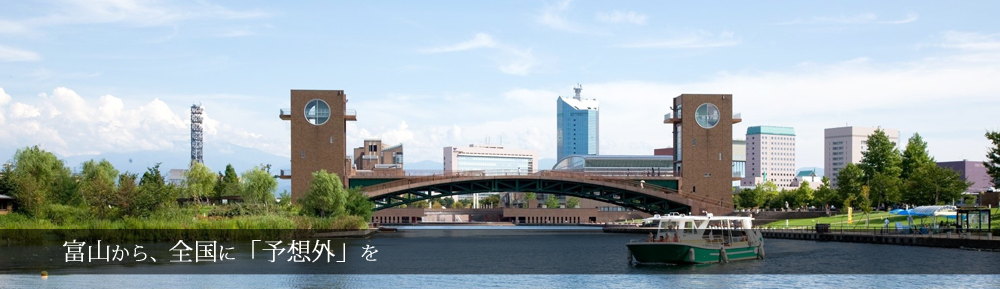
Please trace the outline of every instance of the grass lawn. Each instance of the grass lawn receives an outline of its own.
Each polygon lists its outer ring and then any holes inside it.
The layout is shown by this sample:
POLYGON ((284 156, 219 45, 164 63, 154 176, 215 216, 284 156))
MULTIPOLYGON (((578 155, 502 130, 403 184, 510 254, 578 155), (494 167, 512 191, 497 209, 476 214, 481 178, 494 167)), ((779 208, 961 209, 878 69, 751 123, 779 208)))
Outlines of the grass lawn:
MULTIPOLYGON (((865 214, 862 212, 855 211, 853 215, 853 220, 849 225, 847 222, 847 214, 843 214, 827 217, 800 219, 791 219, 787 220, 787 227, 792 228, 798 228, 805 227, 812 228, 816 223, 831 224, 831 228, 860 229, 876 229, 885 227, 884 221, 887 217, 890 222, 890 228, 895 228, 894 222, 900 222, 908 225, 907 216, 894 215, 883 211, 870 213, 870 222, 865 226, 865 214)), ((994 208, 991 212, 991 223, 993 228, 1000 228, 1000 208, 994 208)), ((920 226, 921 222, 929 225, 934 222, 932 217, 914 217, 913 221, 916 226, 920 226)), ((775 228, 786 228, 786 221, 782 220, 764 224, 763 226, 775 228)), ((948 221, 950 220, 938 216, 937 221, 948 221)))

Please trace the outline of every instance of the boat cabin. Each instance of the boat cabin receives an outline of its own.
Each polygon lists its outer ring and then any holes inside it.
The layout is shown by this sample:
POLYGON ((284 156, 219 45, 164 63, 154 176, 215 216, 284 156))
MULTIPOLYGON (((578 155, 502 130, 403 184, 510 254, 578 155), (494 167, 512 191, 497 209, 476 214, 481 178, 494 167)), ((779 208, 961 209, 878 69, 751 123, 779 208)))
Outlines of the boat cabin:
POLYGON ((646 219, 647 222, 657 222, 657 232, 650 241, 655 242, 686 242, 701 243, 706 242, 710 243, 729 244, 737 242, 745 242, 748 237, 747 231, 752 228, 752 217, 714 216, 710 214, 704 216, 695 216, 675 214, 664 216, 656 216, 646 219))

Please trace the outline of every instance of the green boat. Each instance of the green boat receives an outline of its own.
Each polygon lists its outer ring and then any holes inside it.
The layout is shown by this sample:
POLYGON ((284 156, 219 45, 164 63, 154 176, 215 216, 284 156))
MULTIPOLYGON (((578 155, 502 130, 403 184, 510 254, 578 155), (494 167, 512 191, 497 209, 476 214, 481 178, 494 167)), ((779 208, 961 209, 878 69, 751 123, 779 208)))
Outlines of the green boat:
POLYGON ((693 264, 722 263, 739 260, 764 259, 763 238, 760 232, 752 229, 752 217, 715 216, 711 214, 700 216, 672 214, 665 216, 656 215, 644 221, 657 225, 656 235, 651 233, 647 240, 632 240, 627 244, 629 264, 693 264))

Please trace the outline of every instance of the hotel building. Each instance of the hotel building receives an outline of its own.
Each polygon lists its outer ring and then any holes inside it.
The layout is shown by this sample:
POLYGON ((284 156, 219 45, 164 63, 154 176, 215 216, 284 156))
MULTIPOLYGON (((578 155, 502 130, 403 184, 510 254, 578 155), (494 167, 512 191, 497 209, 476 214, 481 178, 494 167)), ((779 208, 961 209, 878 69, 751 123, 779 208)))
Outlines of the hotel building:
POLYGON ((796 146, 794 129, 790 127, 766 126, 755 126, 747 128, 746 139, 746 150, 745 154, 746 162, 745 175, 740 185, 744 187, 750 187, 770 181, 777 185, 779 189, 793 187, 796 175, 796 165, 795 154, 796 146))
MULTIPOLYGON (((837 178, 839 175, 839 171, 846 167, 847 163, 860 163, 862 156, 862 152, 867 150, 867 138, 876 131, 876 128, 868 127, 852 127, 826 128, 824 134, 824 175, 830 179, 831 186, 837 187, 837 178)), ((895 129, 883 129, 892 143, 897 146, 899 132, 895 129)))

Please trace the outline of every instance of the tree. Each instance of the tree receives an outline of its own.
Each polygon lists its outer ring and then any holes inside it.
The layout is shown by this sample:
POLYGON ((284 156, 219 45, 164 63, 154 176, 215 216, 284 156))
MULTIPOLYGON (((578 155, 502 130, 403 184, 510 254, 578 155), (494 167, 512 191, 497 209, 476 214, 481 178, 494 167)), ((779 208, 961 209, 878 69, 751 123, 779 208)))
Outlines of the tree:
POLYGON ((837 191, 840 199, 845 200, 845 208, 849 205, 846 201, 850 199, 854 200, 860 195, 862 187, 864 184, 864 173, 859 166, 852 163, 848 163, 845 168, 841 169, 838 176, 838 187, 837 191))
POLYGON ((11 196, 16 195, 17 190, 17 185, 12 175, 12 171, 10 166, 4 166, 0 172, 0 194, 11 196))
POLYGON ((795 191, 793 202, 794 206, 798 208, 810 206, 808 205, 813 202, 814 196, 814 191, 811 187, 808 181, 803 181, 800 185, 795 191))
MULTIPOLYGON (((239 186, 244 202, 251 203, 269 205, 274 204, 274 192, 276 191, 278 184, 274 177, 264 170, 256 166, 252 169, 247 171, 242 174, 242 184, 239 186)), ((223 176, 223 183, 227 182, 223 176)), ((228 167, 227 172, 228 175, 228 167)))
POLYGON ((137 182, 138 177, 137 174, 131 173, 126 171, 118 176, 118 185, 116 191, 116 196, 113 200, 118 208, 120 213, 125 215, 134 216, 140 214, 141 208, 138 207, 135 201, 139 193, 137 182))
POLYGON ((559 206, 559 202, 557 198, 553 194, 549 194, 544 203, 547 208, 558 208, 559 206))
POLYGON ((206 197, 213 193, 214 186, 217 179, 217 175, 211 171, 208 167, 201 163, 193 162, 192 163, 187 173, 185 174, 186 180, 187 191, 190 197, 194 198, 195 202, 199 203, 201 202, 201 198, 206 197))
POLYGON ((449 208, 453 208, 455 202, 453 198, 451 197, 441 197, 436 199, 436 201, 442 205, 442 207, 449 208))
POLYGON ((820 205, 827 205, 842 206, 842 200, 835 190, 832 189, 830 185, 830 179, 824 176, 822 179, 821 184, 814 194, 814 203, 820 205))
POLYGON ((903 152, 901 162, 901 171, 900 178, 904 180, 908 179, 913 172, 924 165, 930 163, 935 163, 934 158, 929 156, 927 148, 927 144, 918 133, 914 133, 910 138, 903 152))
POLYGON ((1000 132, 996 131, 986 131, 986 137, 990 140, 992 145, 989 148, 986 156, 988 160, 983 162, 984 165, 987 169, 987 174, 991 177, 994 187, 1000 187, 1000 132))
POLYGON ((98 217, 103 218, 111 217, 111 207, 118 204, 118 200, 119 196, 115 185, 116 181, 119 177, 119 173, 109 161, 103 159, 99 162, 89 160, 83 163, 81 176, 82 180, 79 189, 84 198, 85 202, 98 217))
POLYGON ((309 188, 305 196, 301 201, 303 208, 303 212, 310 215, 322 217, 331 217, 341 215, 344 211, 347 196, 340 179, 335 173, 327 173, 325 169, 312 173, 313 178, 309 184, 309 188))
POLYGON ((499 195, 495 194, 492 194, 484 198, 480 199, 480 206, 486 208, 493 208, 498 206, 500 202, 499 195))
POLYGON ((899 152, 894 143, 891 142, 888 137, 882 129, 878 128, 873 134, 868 136, 867 143, 867 149, 862 152, 862 160, 858 166, 864 171, 866 181, 872 178, 877 173, 884 173, 893 177, 898 177, 901 172, 900 163, 901 165, 901 157, 899 152))
POLYGON ((752 189, 748 188, 743 189, 738 193, 739 199, 739 206, 743 208, 760 208, 765 205, 765 201, 762 189, 757 189, 760 187, 752 189))
POLYGON ((429 206, 428 201, 424 200, 420 200, 422 201, 417 201, 412 203, 412 207, 417 208, 428 208, 429 206))
POLYGON ((53 153, 41 150, 37 145, 17 150, 12 159, 10 177, 15 189, 12 195, 18 203, 18 209, 24 211, 33 216, 40 216, 45 205, 49 202, 51 197, 58 189, 59 180, 69 177, 70 171, 53 153))
POLYGON ((166 184, 164 176, 160 173, 159 168, 162 163, 158 163, 152 167, 147 168, 147 172, 144 172, 139 182, 138 193, 134 201, 134 210, 133 214, 138 216, 142 215, 146 215, 161 206, 167 206, 174 203, 176 198, 175 191, 172 185, 166 184))
POLYGON ((774 208, 783 208, 783 203, 778 205, 776 199, 780 196, 780 192, 776 184, 773 181, 769 180, 759 185, 754 189, 759 190, 762 200, 761 206, 770 205, 769 207, 774 208))
POLYGON ((972 184, 964 180, 959 176, 957 172, 947 168, 939 167, 935 164, 929 163, 917 169, 906 182, 906 193, 903 197, 906 202, 918 205, 937 205, 950 200, 955 200, 961 197, 962 193, 972 184))
POLYGON ((566 207, 569 208, 577 208, 579 205, 579 201, 581 200, 577 197, 568 197, 566 201, 566 207))
POLYGON ((862 186, 860 194, 858 198, 858 205, 863 212, 865 213, 866 217, 866 224, 868 224, 870 219, 870 214, 872 210, 872 202, 870 196, 870 188, 867 186, 862 186))
POLYGON ((537 201, 537 197, 536 193, 532 192, 525 192, 524 195, 525 208, 530 208, 532 204, 532 201, 537 201))
POLYGON ((436 209, 442 209, 443 207, 440 202, 439 202, 436 200, 432 202, 431 208, 436 209))
POLYGON ((291 207, 291 196, 288 190, 283 190, 283 192, 279 194, 278 199, 279 197, 279 200, 278 205, 283 208, 287 209, 291 207))
MULTIPOLYGON (((228 196, 235 196, 241 194, 241 187, 239 178, 234 168, 231 164, 227 164, 225 169, 224 174, 220 174, 220 180, 218 184, 220 187, 216 188, 217 197, 228 196)), ((275 189, 277 183, 275 180, 275 189)), ((258 167, 253 168, 258 170, 258 167)), ((272 197, 273 199, 273 192, 272 197)))
MULTIPOLYGON (((358 187, 347 189, 347 200, 345 210, 347 214, 360 217, 364 220, 371 220, 371 218, 375 205, 372 201, 370 201, 363 191, 358 187)), ((444 199, 450 199, 449 197, 444 199)))
POLYGON ((868 186, 873 194, 871 197, 871 201, 875 204, 881 205, 886 204, 898 204, 901 200, 901 195, 900 188, 904 185, 899 177, 893 177, 884 173, 876 173, 868 182, 868 186), (878 192, 878 194, 874 194, 874 192, 878 192))
POLYGON ((873 134, 868 136, 867 143, 867 149, 861 153, 863 156, 859 166, 864 172, 863 183, 868 185, 870 190, 870 200, 876 203, 882 203, 891 201, 894 199, 898 200, 899 177, 902 171, 901 166, 901 156, 895 144, 890 141, 883 129, 879 128, 873 134))

